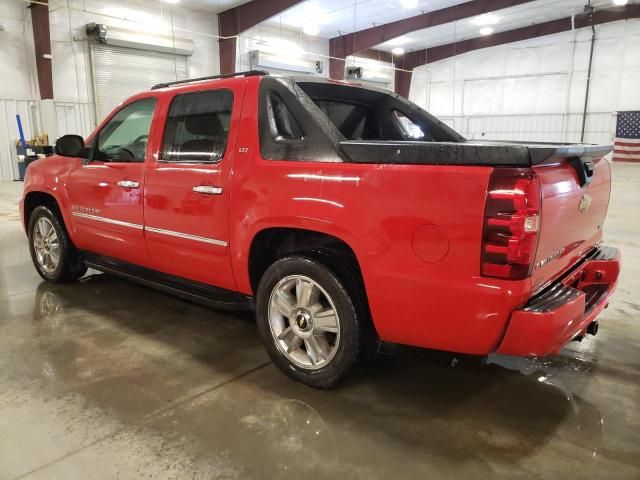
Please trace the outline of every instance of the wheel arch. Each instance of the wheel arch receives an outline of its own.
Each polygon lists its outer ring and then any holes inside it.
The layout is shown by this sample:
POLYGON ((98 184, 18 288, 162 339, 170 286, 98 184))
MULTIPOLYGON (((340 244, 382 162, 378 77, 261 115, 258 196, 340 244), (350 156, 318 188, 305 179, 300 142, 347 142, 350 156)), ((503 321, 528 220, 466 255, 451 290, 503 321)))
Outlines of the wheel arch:
POLYGON ((340 282, 349 294, 353 306, 360 315, 363 327, 362 332, 363 358, 369 358, 374 354, 379 336, 370 308, 361 264, 355 251, 345 240, 325 232, 308 229, 289 227, 268 227, 257 232, 252 239, 249 250, 248 263, 248 272, 252 293, 257 294, 258 286, 263 275, 272 264, 280 259, 298 255, 310 258, 324 265, 340 282))
MULTIPOLYGON (((252 293, 256 292, 259 281, 268 267, 278 259, 289 255, 300 254, 316 257, 322 256, 325 263, 333 263, 329 255, 322 255, 322 252, 335 252, 342 255, 342 260, 349 259, 360 278, 364 290, 364 283, 361 266, 354 249, 345 241, 337 236, 316 230, 291 227, 267 227, 255 233, 250 243, 248 261, 248 275, 252 293)), ((336 264, 327 266, 336 268, 336 264)))
POLYGON ((24 216, 23 221, 25 230, 28 230, 29 220, 34 209, 39 206, 47 206, 62 215, 60 204, 54 195, 44 191, 34 190, 25 194, 24 201, 24 216))

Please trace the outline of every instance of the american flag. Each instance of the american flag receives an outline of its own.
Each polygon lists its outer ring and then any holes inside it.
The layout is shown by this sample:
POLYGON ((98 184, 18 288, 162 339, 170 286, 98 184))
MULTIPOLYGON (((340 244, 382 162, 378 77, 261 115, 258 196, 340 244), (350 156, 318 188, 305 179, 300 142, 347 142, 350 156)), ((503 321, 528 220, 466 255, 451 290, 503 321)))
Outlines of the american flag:
POLYGON ((627 111, 623 112, 618 112, 613 160, 616 161, 640 162, 640 111, 627 111))

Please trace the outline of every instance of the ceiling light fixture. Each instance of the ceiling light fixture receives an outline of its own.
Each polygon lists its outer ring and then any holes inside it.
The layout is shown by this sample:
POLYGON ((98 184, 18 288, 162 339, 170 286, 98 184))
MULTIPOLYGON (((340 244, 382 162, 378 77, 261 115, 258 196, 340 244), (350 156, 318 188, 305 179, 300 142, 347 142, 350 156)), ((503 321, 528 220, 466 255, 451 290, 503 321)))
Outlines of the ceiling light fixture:
POLYGON ((394 47, 396 48, 393 48, 391 52, 392 52, 393 55, 403 55, 405 51, 403 48, 399 47, 394 47))
POLYGON ((471 21, 472 25, 481 26, 494 25, 498 23, 500 19, 499 17, 491 13, 482 14, 472 18, 471 21))
POLYGON ((400 0, 400 4, 401 4, 403 8, 407 9, 411 9, 416 8, 418 4, 418 0, 400 0))
POLYGON ((180 2, 182 0, 162 0, 166 3, 172 4, 176 4, 180 2))
POLYGON ((628 0, 613 0, 613 3, 617 6, 623 6, 627 4, 628 2, 628 0))
POLYGON ((319 34, 319 29, 317 25, 313 24, 308 24, 303 27, 303 31, 306 35, 315 36, 319 34))
POLYGON ((485 36, 489 35, 493 33, 493 29, 490 27, 484 27, 480 29, 479 32, 481 35, 485 36))
POLYGON ((405 36, 400 36, 402 37, 396 37, 384 43, 389 46, 399 46, 408 43, 411 39, 405 36))

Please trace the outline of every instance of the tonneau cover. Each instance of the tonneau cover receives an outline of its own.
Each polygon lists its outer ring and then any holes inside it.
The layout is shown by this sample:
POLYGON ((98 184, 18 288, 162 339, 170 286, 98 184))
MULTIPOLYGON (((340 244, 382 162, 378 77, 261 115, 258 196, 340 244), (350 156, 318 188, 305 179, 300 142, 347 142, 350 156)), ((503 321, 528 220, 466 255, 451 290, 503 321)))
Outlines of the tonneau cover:
POLYGON ((553 157, 560 158, 575 157, 600 158, 612 150, 612 145, 574 144, 523 142, 479 141, 471 140, 462 142, 390 141, 348 140, 339 143, 350 162, 357 163, 384 164, 419 164, 442 165, 477 165, 525 167, 539 164, 553 157))

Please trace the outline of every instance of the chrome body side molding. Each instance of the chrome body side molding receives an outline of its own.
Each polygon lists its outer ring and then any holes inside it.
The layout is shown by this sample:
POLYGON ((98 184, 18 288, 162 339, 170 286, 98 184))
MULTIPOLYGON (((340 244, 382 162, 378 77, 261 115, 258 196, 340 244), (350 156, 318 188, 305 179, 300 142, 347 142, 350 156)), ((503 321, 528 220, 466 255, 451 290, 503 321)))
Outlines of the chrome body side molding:
POLYGON ((138 224, 117 220, 95 215, 88 214, 76 211, 72 211, 72 215, 78 217, 97 221, 105 223, 117 225, 136 229, 143 230, 144 226, 138 224))
POLYGON ((145 226, 145 230, 155 233, 196 241, 202 242, 225 247, 229 244, 226 241, 205 237, 168 230, 153 227, 145 226))
POLYGON ((112 219, 105 217, 75 211, 72 212, 73 216, 105 223, 127 227, 139 230, 147 231, 163 235, 186 239, 224 247, 228 247, 228 242, 222 240, 184 233, 153 227, 112 219))

